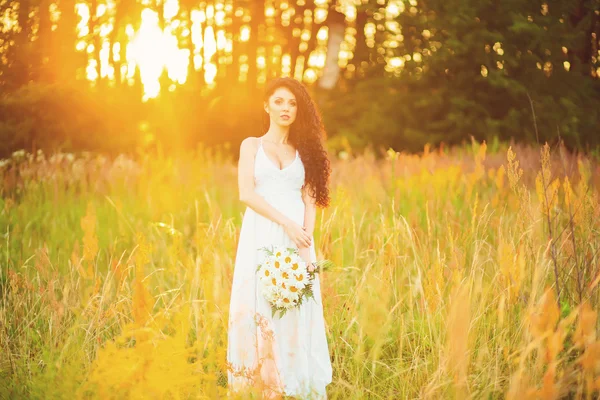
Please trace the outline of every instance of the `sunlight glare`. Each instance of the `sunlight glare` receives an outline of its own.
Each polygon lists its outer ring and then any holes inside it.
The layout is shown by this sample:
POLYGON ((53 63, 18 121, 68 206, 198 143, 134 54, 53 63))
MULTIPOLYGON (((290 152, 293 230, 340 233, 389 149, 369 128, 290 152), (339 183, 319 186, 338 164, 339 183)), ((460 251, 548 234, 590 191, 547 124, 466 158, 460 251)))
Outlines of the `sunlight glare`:
POLYGON ((317 79, 318 78, 316 72, 311 68, 307 68, 304 74, 304 81, 310 84, 314 83, 317 79))
POLYGON ((247 25, 245 25, 240 28, 240 41, 243 42, 247 42, 250 38, 250 27, 247 25))
MULTIPOLYGON (((202 3, 195 8, 186 6, 182 9, 189 14, 189 24, 182 12, 180 0, 165 0, 158 8, 152 0, 141 0, 141 20, 138 28, 128 23, 125 28, 126 38, 113 38, 113 21, 116 10, 115 0, 108 0, 92 8, 86 3, 78 2, 75 6, 78 17, 76 50, 87 53, 88 62, 85 73, 91 82, 102 78, 115 82, 115 69, 119 68, 121 80, 133 85, 138 76, 136 72, 138 67, 145 101, 158 96, 161 89, 161 77, 171 79, 163 89, 173 91, 177 84, 185 84, 189 70, 202 71, 207 84, 214 83, 219 72, 219 66, 233 63, 234 58, 246 58, 239 66, 239 80, 246 81, 248 71, 248 55, 234 55, 234 47, 239 43, 248 42, 255 33, 250 28, 251 16, 244 7, 235 7, 228 1, 218 1, 211 4, 202 3), (240 19, 239 31, 233 32, 229 29, 233 17, 240 19), (90 32, 91 16, 103 17, 96 22, 95 33, 90 32), (101 40, 95 41, 90 38, 91 34, 98 35, 101 40), (161 12, 163 20, 158 19, 161 12)), ((342 68, 349 67, 357 44, 357 32, 356 21, 358 9, 367 0, 315 0, 314 7, 304 8, 305 0, 287 1, 268 1, 264 9, 267 18, 279 17, 281 25, 291 30, 292 37, 299 38, 296 51, 300 53, 294 61, 289 52, 283 54, 281 47, 274 47, 270 54, 258 51, 256 57, 259 81, 264 81, 272 64, 284 75, 308 82, 316 82, 326 64, 330 31, 326 23, 314 30, 313 26, 326 20, 330 7, 344 14, 347 23, 338 53, 337 64, 342 68)), ((376 34, 381 30, 387 30, 389 36, 385 41, 387 48, 399 48, 403 39, 401 25, 394 19, 406 10, 404 0, 380 0, 381 7, 377 14, 383 22, 367 22, 364 27, 367 46, 374 47, 376 34)), ((403 66, 395 65, 400 61, 411 60, 411 55, 395 57, 378 49, 378 53, 386 60, 389 68, 396 69, 403 66)), ((279 37, 267 31, 265 36, 268 43, 277 43, 279 37)), ((406 7, 417 6, 417 0, 407 0, 406 7)), ((412 59, 421 63, 421 54, 414 53, 412 59)), ((423 38, 428 39, 430 31, 423 31, 423 38)))
POLYGON ((386 17, 389 18, 395 18, 399 16, 405 10, 405 6, 403 2, 401 1, 395 0, 391 0, 388 4, 385 11, 386 11, 386 17))
POLYGON ((158 15, 155 11, 147 8, 142 11, 142 22, 139 30, 128 48, 127 57, 128 61, 134 61, 140 71, 140 75, 144 89, 143 101, 159 96, 160 88, 159 78, 166 67, 169 78, 183 84, 186 80, 189 49, 179 49, 177 37, 172 34, 169 29, 160 30, 158 15))
POLYGON ((213 63, 209 63, 205 65, 205 73, 204 75, 206 83, 210 85, 214 83, 217 72, 217 66, 213 63))
POLYGON ((204 37, 204 58, 207 63, 210 62, 212 56, 216 53, 217 49, 217 44, 215 38, 214 31, 212 26, 208 26, 205 30, 204 37))
POLYGON ((76 7, 76 13, 79 15, 80 19, 79 23, 77 25, 76 30, 79 38, 83 38, 89 34, 89 29, 88 25, 90 17, 90 11, 88 5, 84 3, 77 3, 75 9, 76 7))

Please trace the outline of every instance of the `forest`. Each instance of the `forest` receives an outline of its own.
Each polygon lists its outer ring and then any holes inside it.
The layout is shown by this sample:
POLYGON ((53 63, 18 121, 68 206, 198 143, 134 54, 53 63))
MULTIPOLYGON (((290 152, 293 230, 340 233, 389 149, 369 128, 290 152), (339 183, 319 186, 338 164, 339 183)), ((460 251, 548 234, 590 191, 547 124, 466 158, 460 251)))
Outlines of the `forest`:
POLYGON ((600 31, 600 0, 547 1, 435 0, 321 0, 273 1, 224 0, 202 1, 175 0, 3 0, 0 4, 0 157, 20 149, 54 151, 96 150, 111 154, 155 147, 176 151, 200 145, 219 146, 236 151, 241 140, 265 129, 261 118, 262 90, 267 80, 277 76, 292 76, 308 85, 322 111, 331 150, 337 153, 346 146, 415 152, 429 146, 451 145, 470 141, 539 143, 563 141, 570 148, 598 154, 600 95, 599 35, 600 31))

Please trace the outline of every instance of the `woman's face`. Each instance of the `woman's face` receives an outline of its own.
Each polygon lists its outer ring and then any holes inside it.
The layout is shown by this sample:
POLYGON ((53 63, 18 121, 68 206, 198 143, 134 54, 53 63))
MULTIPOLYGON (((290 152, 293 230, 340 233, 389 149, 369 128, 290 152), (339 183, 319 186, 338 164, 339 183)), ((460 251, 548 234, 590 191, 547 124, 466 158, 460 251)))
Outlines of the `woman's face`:
POLYGON ((290 90, 284 87, 280 87, 275 90, 274 93, 270 96, 268 101, 264 106, 266 111, 269 115, 271 122, 283 126, 290 126, 296 118, 297 112, 297 104, 295 96, 290 90))

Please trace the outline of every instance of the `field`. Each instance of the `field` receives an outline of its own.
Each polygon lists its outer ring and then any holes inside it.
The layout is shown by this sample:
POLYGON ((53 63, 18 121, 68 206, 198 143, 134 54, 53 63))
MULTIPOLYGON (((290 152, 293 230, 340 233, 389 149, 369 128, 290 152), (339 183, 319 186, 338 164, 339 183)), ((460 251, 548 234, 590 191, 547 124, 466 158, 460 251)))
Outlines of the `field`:
MULTIPOLYGON (((600 390, 600 342, 597 337, 598 283, 600 279, 600 167, 586 156, 569 154, 561 148, 500 147, 492 151, 476 141, 471 146, 433 151, 427 148, 418 156, 389 151, 386 159, 377 160, 370 152, 355 156, 350 149, 332 160, 332 205, 318 214, 315 236, 319 257, 333 261, 336 266, 322 276, 323 299, 334 378, 327 391, 330 399, 470 398, 593 398, 600 390)), ((65 399, 157 398, 206 399, 226 398, 226 328, 234 258, 243 208, 238 200, 235 161, 221 153, 200 148, 176 158, 157 153, 110 159, 97 154, 15 154, 0 166, 0 399, 24 398, 65 399)))

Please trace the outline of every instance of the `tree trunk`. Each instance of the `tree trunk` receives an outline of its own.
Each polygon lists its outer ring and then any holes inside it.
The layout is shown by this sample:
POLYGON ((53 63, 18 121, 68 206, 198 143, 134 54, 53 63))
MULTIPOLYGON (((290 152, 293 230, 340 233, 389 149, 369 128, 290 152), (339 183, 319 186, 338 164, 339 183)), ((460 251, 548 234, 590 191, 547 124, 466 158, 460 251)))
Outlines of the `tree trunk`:
POLYGON ((345 16, 332 9, 329 13, 326 23, 329 27, 328 31, 329 33, 328 38, 326 58, 323 74, 319 80, 318 86, 325 89, 332 89, 336 84, 338 80, 340 72, 340 68, 338 64, 338 57, 341 44, 344 40, 345 28, 345 16))

